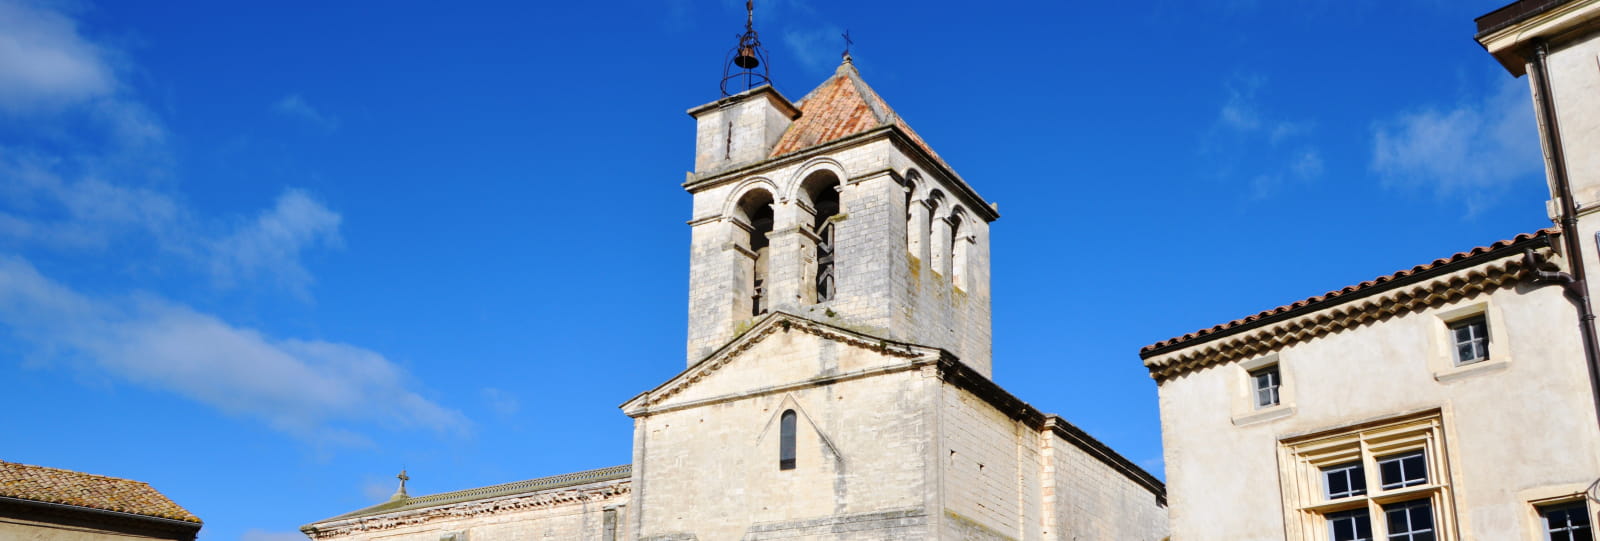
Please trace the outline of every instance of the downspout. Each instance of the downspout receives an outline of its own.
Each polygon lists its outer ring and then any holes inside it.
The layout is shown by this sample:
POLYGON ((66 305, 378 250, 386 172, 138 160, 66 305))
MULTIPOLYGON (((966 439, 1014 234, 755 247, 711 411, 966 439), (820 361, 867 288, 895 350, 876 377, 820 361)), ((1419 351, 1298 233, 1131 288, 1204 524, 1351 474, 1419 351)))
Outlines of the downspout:
POLYGON ((1595 317, 1590 298, 1578 229, 1577 208, 1570 185, 1557 116, 1555 112, 1547 65, 1548 43, 1542 39, 1534 42, 1530 73, 1534 80, 1536 105, 1540 119, 1541 136, 1547 144, 1549 166, 1559 201, 1559 221, 1564 250, 1571 274, 1565 277, 1545 276, 1536 272, 1536 281, 1555 281, 1563 283, 1565 291, 1576 302, 1580 318, 1579 324, 1597 415, 1600 415, 1600 340, 1596 339, 1595 317))

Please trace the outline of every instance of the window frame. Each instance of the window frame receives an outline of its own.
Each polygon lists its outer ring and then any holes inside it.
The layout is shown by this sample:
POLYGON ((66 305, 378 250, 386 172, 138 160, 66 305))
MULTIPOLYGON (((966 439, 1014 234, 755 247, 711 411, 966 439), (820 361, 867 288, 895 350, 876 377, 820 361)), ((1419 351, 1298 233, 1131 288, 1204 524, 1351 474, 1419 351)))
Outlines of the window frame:
MULTIPOLYGON (((1580 541, 1594 541, 1594 512, 1589 508, 1587 500, 1581 497, 1575 499, 1571 498, 1553 501, 1534 502, 1535 527, 1538 534, 1537 538, 1543 541, 1558 540, 1551 536, 1552 532, 1549 521, 1549 511, 1569 509, 1575 507, 1583 510, 1581 514, 1587 519, 1588 536, 1584 539, 1569 535, 1566 539, 1580 539, 1580 541)), ((1568 533, 1572 533, 1569 528, 1568 533)))
POLYGON ((788 409, 780 414, 779 459, 779 471, 786 471, 794 470, 797 466, 796 447, 798 416, 794 409, 788 409))
POLYGON ((1445 322, 1451 344, 1451 354, 1454 365, 1460 367, 1493 360, 1492 353, 1489 346, 1491 342, 1489 321, 1485 314, 1479 314, 1465 317, 1445 322), (1474 350, 1475 357, 1467 358, 1462 358, 1461 349, 1464 345, 1469 346, 1474 350), (1464 343, 1457 333, 1463 329, 1468 331, 1469 336, 1464 343))
POLYGON ((1429 331, 1431 346, 1427 362, 1435 380, 1441 383, 1449 384, 1508 369, 1512 361, 1505 324, 1498 308, 1489 293, 1473 299, 1459 301, 1434 309, 1429 331), (1456 343, 1453 328, 1458 323, 1474 320, 1480 318, 1484 323, 1484 358, 1463 363, 1457 358, 1456 343))
POLYGON ((1389 539, 1390 531, 1386 513, 1398 505, 1426 500, 1431 509, 1433 538, 1441 540, 1456 539, 1454 511, 1452 502, 1450 474, 1442 412, 1436 409, 1427 411, 1279 440, 1280 479, 1282 483, 1287 539, 1294 541, 1327 541, 1334 535, 1329 516, 1356 509, 1366 509, 1375 539, 1389 539), (1383 488, 1381 461, 1412 456, 1420 450, 1427 476, 1423 482, 1383 488), (1366 490, 1358 495, 1349 490, 1336 496, 1329 489, 1327 473, 1352 469, 1360 471, 1366 490))
POLYGON ((1254 409, 1259 410, 1274 407, 1282 404, 1281 390, 1283 381, 1281 370, 1277 362, 1269 365, 1246 372, 1251 380, 1251 387, 1254 409), (1263 392, 1270 394, 1270 402, 1263 404, 1262 397, 1263 392), (1267 377, 1268 386, 1262 387, 1262 377, 1267 377))

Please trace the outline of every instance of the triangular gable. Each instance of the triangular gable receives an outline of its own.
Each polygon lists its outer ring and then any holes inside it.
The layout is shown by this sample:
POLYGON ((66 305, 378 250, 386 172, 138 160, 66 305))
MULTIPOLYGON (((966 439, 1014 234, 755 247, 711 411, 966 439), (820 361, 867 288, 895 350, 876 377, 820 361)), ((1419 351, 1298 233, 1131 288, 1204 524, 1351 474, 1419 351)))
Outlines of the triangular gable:
POLYGON ((875 364, 877 368, 894 364, 905 364, 915 360, 937 361, 943 355, 940 349, 885 339, 783 312, 773 312, 758 322, 748 331, 694 365, 655 388, 633 398, 621 406, 626 413, 634 415, 667 405, 701 401, 727 395, 796 383, 811 378, 844 377, 865 369, 867 364, 875 364), (841 352, 839 370, 833 374, 820 371, 817 364, 797 365, 796 355, 804 356, 823 342, 837 344, 849 349, 841 352), (878 356, 876 360, 863 358, 863 354, 878 356), (884 362, 881 357, 892 358, 891 362, 884 362), (760 367, 756 363, 770 363, 760 367))

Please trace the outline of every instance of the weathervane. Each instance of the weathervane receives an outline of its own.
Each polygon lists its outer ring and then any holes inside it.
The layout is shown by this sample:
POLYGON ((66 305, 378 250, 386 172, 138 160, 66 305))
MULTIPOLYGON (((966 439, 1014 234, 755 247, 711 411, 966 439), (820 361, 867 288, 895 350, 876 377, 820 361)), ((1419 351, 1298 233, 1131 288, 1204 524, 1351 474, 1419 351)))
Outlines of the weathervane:
POLYGON ((753 0, 746 0, 747 19, 745 32, 738 37, 738 45, 729 52, 724 67, 724 74, 721 84, 722 95, 727 96, 763 85, 770 84, 767 67, 767 55, 760 43, 758 35, 753 28, 753 0), (734 92, 730 92, 730 83, 733 84, 734 92), (741 82, 744 88, 737 87, 741 82))

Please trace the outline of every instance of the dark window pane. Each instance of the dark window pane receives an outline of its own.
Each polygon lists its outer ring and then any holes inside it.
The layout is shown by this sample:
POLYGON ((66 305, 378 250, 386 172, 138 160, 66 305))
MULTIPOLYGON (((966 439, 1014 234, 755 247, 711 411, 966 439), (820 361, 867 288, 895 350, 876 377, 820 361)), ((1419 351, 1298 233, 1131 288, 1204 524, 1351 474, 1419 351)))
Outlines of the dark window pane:
POLYGON ((1409 453, 1381 458, 1379 460, 1381 484, 1384 489, 1392 489, 1425 484, 1427 480, 1427 469, 1424 452, 1419 450, 1409 453))
POLYGON ((781 415, 780 422, 780 470, 789 470, 795 468, 795 456, 797 415, 793 410, 787 410, 781 415))
POLYGON ((1331 513, 1327 515, 1332 541, 1367 541, 1371 539, 1371 533, 1370 516, 1365 508, 1331 513))

